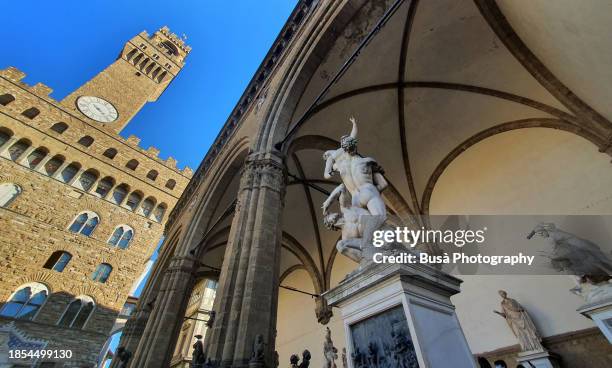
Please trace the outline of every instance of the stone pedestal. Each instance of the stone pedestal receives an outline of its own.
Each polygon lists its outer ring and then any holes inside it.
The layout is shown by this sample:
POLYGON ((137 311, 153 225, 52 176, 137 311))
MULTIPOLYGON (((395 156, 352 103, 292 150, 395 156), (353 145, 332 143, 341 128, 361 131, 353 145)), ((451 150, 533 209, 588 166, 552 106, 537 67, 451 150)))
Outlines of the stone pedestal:
POLYGON ((517 362, 525 367, 540 368, 560 368, 558 356, 554 354, 544 350, 539 351, 528 351, 519 353, 517 358, 517 362))
POLYGON ((415 264, 370 264, 346 279, 338 286, 323 294, 330 305, 340 309, 347 338, 348 367, 355 368, 385 366, 392 366, 412 368, 445 368, 451 366, 455 368, 475 368, 476 364, 457 319, 450 297, 459 292, 460 280, 427 265, 415 264))
POLYGON ((606 298, 608 299, 601 300, 584 305, 578 311, 583 315, 593 320, 593 321, 606 337, 612 345, 612 298, 606 298))

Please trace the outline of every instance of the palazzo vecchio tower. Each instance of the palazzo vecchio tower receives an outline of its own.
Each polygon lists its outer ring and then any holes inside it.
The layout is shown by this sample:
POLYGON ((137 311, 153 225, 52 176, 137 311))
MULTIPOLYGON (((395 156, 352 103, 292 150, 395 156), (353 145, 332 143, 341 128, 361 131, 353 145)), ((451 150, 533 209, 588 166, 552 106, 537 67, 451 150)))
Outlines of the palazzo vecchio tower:
POLYGON ((130 296, 152 263, 150 258, 162 236, 167 217, 190 180, 192 169, 178 170, 174 158, 160 159, 156 147, 141 148, 137 137, 122 138, 119 133, 146 103, 156 101, 183 67, 191 48, 164 26, 152 35, 142 32, 127 42, 115 62, 61 101, 49 97, 51 89, 42 83, 31 86, 23 83, 24 73, 12 67, 0 71, 0 365, 54 367, 93 367, 104 357, 110 335, 122 329, 137 300, 130 296), (53 351, 52 356, 25 356, 17 352, 42 350, 53 351))

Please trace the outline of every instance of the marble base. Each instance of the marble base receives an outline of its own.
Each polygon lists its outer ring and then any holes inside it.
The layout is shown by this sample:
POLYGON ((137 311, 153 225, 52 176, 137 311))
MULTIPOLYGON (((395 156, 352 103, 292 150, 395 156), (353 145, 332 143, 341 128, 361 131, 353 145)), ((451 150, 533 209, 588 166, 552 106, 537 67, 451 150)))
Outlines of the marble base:
POLYGON ((518 354, 517 362, 525 367, 534 368, 560 368, 559 361, 558 357, 554 354, 544 350, 540 351, 532 351, 522 352, 518 354))
POLYGON ((370 264, 360 270, 357 274, 351 275, 339 285, 323 294, 329 305, 340 308, 347 339, 348 368, 379 367, 435 368, 447 368, 451 361, 454 368, 476 368, 477 366, 458 321, 450 297, 460 291, 459 286, 462 281, 430 266, 419 264, 370 264))
POLYGON ((587 304, 578 309, 578 312, 588 318, 592 319, 593 321, 612 345, 612 297, 607 299, 601 300, 587 304))

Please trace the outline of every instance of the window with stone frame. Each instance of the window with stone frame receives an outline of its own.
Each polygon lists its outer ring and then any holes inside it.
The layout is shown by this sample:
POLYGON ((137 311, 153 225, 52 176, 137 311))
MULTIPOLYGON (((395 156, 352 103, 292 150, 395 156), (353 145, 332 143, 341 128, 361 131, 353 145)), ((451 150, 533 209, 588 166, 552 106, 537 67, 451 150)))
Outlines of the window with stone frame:
POLYGON ((69 228, 69 232, 78 233, 87 236, 91 236, 91 235, 97 226, 99 222, 99 217, 96 213, 87 211, 79 214, 73 221, 69 228))
POLYGON ((126 225, 118 225, 115 229, 108 241, 108 243, 114 246, 118 246, 121 249, 126 249, 130 243, 133 238, 134 232, 130 226, 126 225))
POLYGON ((176 185, 176 181, 173 179, 169 179, 166 184, 165 187, 172 190, 173 189, 174 189, 176 185))
POLYGON ((20 186, 13 183, 0 183, 0 207, 6 208, 21 194, 22 190, 20 186))
POLYGON ((139 163, 137 160, 133 159, 130 160, 125 164, 126 168, 131 169, 129 170, 134 170, 138 167, 139 163))
POLYGON ((110 159, 114 159, 117 154, 118 153, 116 149, 112 148, 109 148, 105 150, 103 154, 104 156, 110 159))
POLYGON ((107 197, 106 196, 110 191, 113 187, 115 182, 113 178, 107 176, 99 181, 96 189, 95 192, 99 197, 103 198, 107 197))
POLYGON ((55 132, 59 134, 63 134, 68 128, 68 126, 66 123, 62 122, 57 122, 59 123, 55 123, 50 129, 55 132))
POLYGON ((83 328, 91 316, 95 308, 95 302, 91 297, 84 295, 76 298, 70 303, 61 317, 57 324, 60 326, 81 329, 83 328))
POLYGON ((71 181, 79 171, 81 167, 79 163, 74 162, 69 165, 65 167, 62 171, 60 176, 60 180, 65 183, 67 183, 71 181))
POLYGON ((10 131, 8 132, 4 131, 0 131, 0 147, 2 146, 11 138, 12 134, 13 133, 9 134, 10 132, 10 131))
POLYGON ((8 157, 9 158, 13 161, 17 161, 24 152, 30 147, 30 143, 27 139, 22 139, 12 145, 7 151, 8 157))
POLYGON ((96 171, 92 169, 89 169, 81 174, 81 175, 78 179, 75 184, 75 186, 84 191, 89 191, 98 178, 98 175, 96 171))
POLYGON ((158 176, 158 172, 155 170, 150 170, 147 175, 147 178, 153 181, 155 181, 156 180, 158 176))
POLYGON ((49 258, 42 268, 50 269, 58 272, 62 272, 65 268, 71 259, 72 255, 65 251, 55 251, 49 258))
POLYGON ((166 211, 167 207, 163 202, 162 204, 158 205, 153 214, 154 220, 157 222, 162 222, 164 215, 166 211))
POLYGON ((33 320, 38 312, 45 302, 48 296, 49 292, 48 288, 44 284, 38 283, 30 283, 20 287, 9 299, 9 301, 4 304, 0 310, 0 316, 25 320, 33 320))
POLYGON ((65 160, 64 160, 63 156, 59 155, 56 155, 44 165, 44 172, 49 176, 51 176, 55 174, 59 168, 63 165, 65 160))
POLYGON ((89 147, 93 144, 94 140, 91 136, 84 136, 79 139, 77 143, 85 147, 89 147))
POLYGON ((106 263, 103 263, 99 265, 98 266, 94 272, 91 277, 92 280, 102 283, 105 283, 108 279, 112 271, 112 266, 106 263))
POLYGON ((29 168, 33 169, 47 156, 48 152, 46 149, 41 147, 32 152, 27 158, 27 163, 29 168))
POLYGON ((128 200, 126 202, 125 207, 129 208, 130 210, 135 211, 142 200, 143 195, 139 192, 133 192, 128 196, 128 200))
POLYGON ((6 106, 14 101, 15 101, 15 97, 13 95, 9 94, 2 94, 4 95, 0 95, 0 105, 5 106, 6 106))
POLYGON ((112 202, 118 205, 122 203, 126 196, 129 191, 129 186, 126 185, 128 184, 119 184, 114 190, 111 199, 112 202))
POLYGON ((40 114, 40 110, 34 107, 32 107, 28 109, 24 111, 23 111, 21 115, 26 117, 29 119, 33 119, 40 114))
POLYGON ((149 197, 143 201, 141 207, 140 205, 139 214, 140 214, 146 217, 149 217, 151 213, 152 213, 155 206, 156 202, 155 198, 151 197, 149 197))

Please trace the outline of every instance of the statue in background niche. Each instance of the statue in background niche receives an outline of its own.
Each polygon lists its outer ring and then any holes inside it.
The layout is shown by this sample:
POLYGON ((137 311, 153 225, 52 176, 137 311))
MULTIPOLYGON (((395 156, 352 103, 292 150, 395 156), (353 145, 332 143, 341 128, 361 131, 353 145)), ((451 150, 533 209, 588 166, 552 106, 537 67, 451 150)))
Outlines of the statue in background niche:
POLYGON ((612 261, 608 255, 602 251, 598 245, 588 240, 581 238, 557 228, 554 223, 539 223, 526 238, 531 239, 534 235, 538 235, 548 240, 553 246, 552 252, 548 255, 552 267, 559 272, 564 272, 575 276, 577 285, 570 291, 582 297, 588 302, 595 302, 612 297, 612 285, 610 281, 612 277, 612 261))
POLYGON ((196 342, 193 344, 192 361, 192 365, 191 363, 192 368, 203 368, 205 363, 206 359, 204 352, 202 340, 202 335, 197 335, 193 336, 196 338, 196 342))
POLYGON ((326 334, 323 346, 323 351, 325 359, 324 368, 337 368, 335 361, 338 357, 338 351, 336 347, 334 347, 333 342, 331 338, 331 331, 328 326, 326 329, 326 334))
POLYGON ((372 232, 381 227, 387 217, 385 204, 380 193, 389 185, 383 176, 384 172, 374 158, 360 156, 357 152, 357 121, 351 116, 352 130, 350 135, 341 136, 341 147, 335 150, 326 151, 323 156, 325 163, 324 178, 329 179, 337 172, 340 176, 342 184, 335 188, 323 204, 324 224, 331 230, 342 230, 342 239, 337 243, 337 248, 340 253, 359 263, 363 259, 364 239, 368 239, 372 235, 367 232, 372 232), (329 213, 329 207, 338 199, 340 206, 340 213, 329 213), (366 221, 374 221, 372 226, 367 226, 366 221), (375 220, 368 220, 369 216, 375 220))
POLYGON ((507 293, 503 290, 499 290, 499 294, 502 298, 501 305, 502 311, 495 311, 493 312, 503 317, 512 331, 519 341, 520 346, 522 351, 541 351, 545 350, 541 343, 541 338, 530 316, 520 303, 513 299, 507 297, 507 293))
POLYGON ((253 350, 251 358, 249 362, 249 366, 263 366, 265 358, 265 345, 264 340, 262 334, 257 334, 253 343, 253 350))

